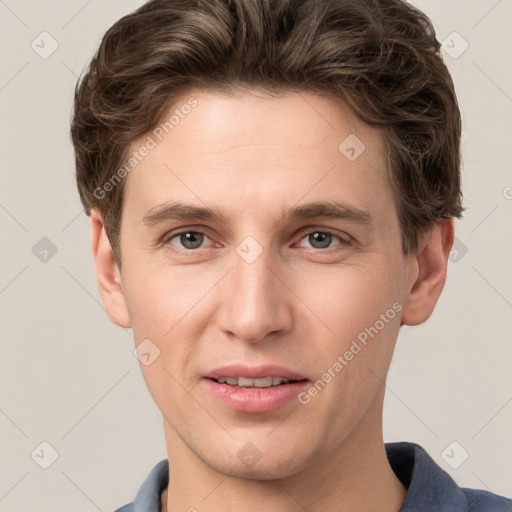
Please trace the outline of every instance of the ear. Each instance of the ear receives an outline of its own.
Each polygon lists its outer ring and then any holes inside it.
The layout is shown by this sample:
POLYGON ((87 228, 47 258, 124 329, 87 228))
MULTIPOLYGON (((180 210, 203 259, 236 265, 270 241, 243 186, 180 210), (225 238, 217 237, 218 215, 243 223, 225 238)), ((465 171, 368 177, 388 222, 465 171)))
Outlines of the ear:
POLYGON ((96 267, 96 273, 99 289, 105 308, 108 317, 112 322, 121 327, 127 328, 131 327, 128 311, 122 286, 121 274, 116 263, 112 249, 105 230, 103 220, 101 215, 97 209, 91 209, 91 245, 96 267))
POLYGON ((417 277, 409 293, 405 299, 401 321, 403 324, 413 326, 425 322, 431 315, 445 284, 448 259, 454 239, 454 222, 451 218, 437 221, 429 232, 423 237, 416 255, 413 254, 414 264, 417 269, 416 273, 417 277))

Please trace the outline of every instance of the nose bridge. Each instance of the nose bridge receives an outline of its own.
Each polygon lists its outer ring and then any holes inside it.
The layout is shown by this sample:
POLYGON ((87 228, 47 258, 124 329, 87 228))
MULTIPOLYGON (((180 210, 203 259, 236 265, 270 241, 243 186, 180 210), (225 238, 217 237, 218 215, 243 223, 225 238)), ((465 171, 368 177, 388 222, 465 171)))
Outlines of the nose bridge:
POLYGON ((272 332, 285 331, 291 327, 291 313, 282 289, 283 285, 275 275, 278 265, 275 264, 275 258, 270 249, 262 246, 253 236, 247 236, 236 248, 236 252, 233 256, 233 270, 225 284, 223 307, 221 318, 221 326, 223 330, 230 332, 244 341, 256 342, 261 340, 272 332))

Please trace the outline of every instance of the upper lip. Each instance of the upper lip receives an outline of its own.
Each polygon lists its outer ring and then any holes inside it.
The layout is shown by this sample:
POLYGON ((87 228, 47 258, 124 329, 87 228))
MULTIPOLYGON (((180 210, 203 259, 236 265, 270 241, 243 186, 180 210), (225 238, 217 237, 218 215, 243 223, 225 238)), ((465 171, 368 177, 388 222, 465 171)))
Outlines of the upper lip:
POLYGON ((242 377, 255 379, 267 377, 269 376, 282 377, 292 380, 304 380, 307 378, 297 372, 278 365, 264 365, 255 367, 251 367, 240 364, 233 364, 215 369, 207 373, 204 377, 212 379, 217 379, 221 377, 242 377))

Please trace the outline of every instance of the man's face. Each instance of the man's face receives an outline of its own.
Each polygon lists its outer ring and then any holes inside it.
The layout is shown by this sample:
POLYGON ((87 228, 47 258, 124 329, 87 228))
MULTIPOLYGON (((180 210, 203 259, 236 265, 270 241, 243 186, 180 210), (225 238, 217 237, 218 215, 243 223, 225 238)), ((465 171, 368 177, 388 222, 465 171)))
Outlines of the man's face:
MULTIPOLYGON (((381 133, 360 121, 344 103, 305 93, 270 98, 248 94, 231 96, 196 91, 182 97, 163 120, 167 121, 177 108, 180 114, 168 134, 161 130, 148 134, 156 144, 127 176, 121 234, 122 285, 136 345, 147 339, 146 364, 160 351, 153 363, 140 365, 150 392, 163 414, 168 440, 219 471, 252 478, 266 479, 289 476, 327 458, 351 438, 378 438, 385 376, 400 326, 400 309, 418 274, 413 258, 403 257, 397 213, 388 180, 387 158, 381 133), (271 389, 237 389, 204 377, 211 372, 228 365, 255 367, 278 365, 308 380, 271 389), (218 211, 223 217, 179 219, 154 214, 174 202, 218 211), (311 203, 340 203, 353 213, 336 217, 287 213, 311 203), (192 96, 197 102, 193 108, 182 108, 192 96)), ((147 135, 132 150, 148 143, 147 135)))

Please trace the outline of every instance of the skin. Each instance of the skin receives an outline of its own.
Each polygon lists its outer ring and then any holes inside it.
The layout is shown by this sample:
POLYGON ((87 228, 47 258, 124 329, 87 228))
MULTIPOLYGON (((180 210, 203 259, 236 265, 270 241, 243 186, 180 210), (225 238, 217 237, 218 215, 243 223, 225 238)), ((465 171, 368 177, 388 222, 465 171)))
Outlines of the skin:
POLYGON ((151 365, 139 365, 151 395, 162 413, 170 468, 170 484, 162 496, 162 511, 175 512, 195 509, 209 512, 278 510, 284 512, 332 510, 398 512, 407 492, 387 462, 382 434, 382 410, 386 377, 401 324, 418 325, 429 318, 445 283, 448 254, 453 242, 453 220, 441 220, 423 237, 416 254, 403 255, 396 207, 388 182, 387 156, 382 132, 364 124, 344 102, 303 92, 270 97, 252 90, 230 96, 206 91, 191 91, 174 103, 173 110, 193 96, 199 103, 127 176, 121 230, 122 270, 116 264, 98 210, 91 213, 92 243, 99 289, 109 318, 117 325, 132 328, 136 345, 148 337, 160 349, 160 355, 151 365), (203 374, 231 362, 255 365, 274 363, 295 370, 315 383, 351 345, 353 340, 397 302, 403 307, 306 406, 294 400, 277 410, 259 415, 229 410, 204 390, 203 374), (321 218, 294 220, 282 213, 299 203, 339 200, 371 213, 372 225, 363 225, 347 220, 321 218), (227 220, 170 220, 152 227, 143 226, 142 219, 151 208, 172 200, 221 209, 227 220), (350 134, 355 134, 367 147, 355 161, 349 161, 337 147, 350 134), (253 236, 264 252, 249 265, 235 250, 247 236, 253 236), (241 462, 236 453, 250 441, 262 455, 250 468, 241 462), (193 248, 182 238, 170 236, 179 228, 205 232, 193 248), (316 231, 335 235, 322 245, 312 237, 316 231))

